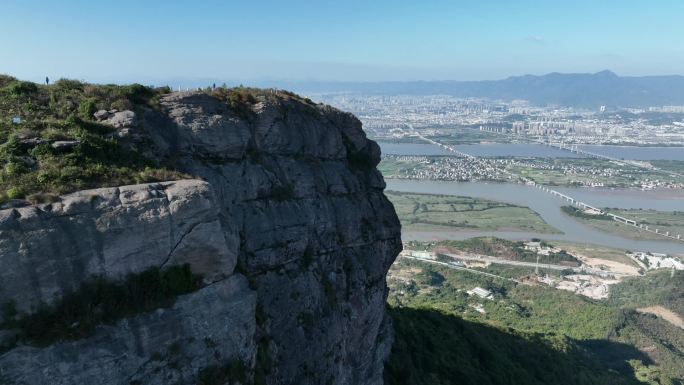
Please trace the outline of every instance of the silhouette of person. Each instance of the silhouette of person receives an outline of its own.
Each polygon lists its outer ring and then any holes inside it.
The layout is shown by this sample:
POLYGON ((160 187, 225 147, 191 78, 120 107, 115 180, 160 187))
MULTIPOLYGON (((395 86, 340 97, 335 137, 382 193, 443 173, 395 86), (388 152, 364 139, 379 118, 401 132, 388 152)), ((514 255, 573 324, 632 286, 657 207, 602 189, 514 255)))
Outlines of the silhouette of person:
POLYGON ((45 81, 47 86, 49 83, 49 77, 46 76, 45 81))

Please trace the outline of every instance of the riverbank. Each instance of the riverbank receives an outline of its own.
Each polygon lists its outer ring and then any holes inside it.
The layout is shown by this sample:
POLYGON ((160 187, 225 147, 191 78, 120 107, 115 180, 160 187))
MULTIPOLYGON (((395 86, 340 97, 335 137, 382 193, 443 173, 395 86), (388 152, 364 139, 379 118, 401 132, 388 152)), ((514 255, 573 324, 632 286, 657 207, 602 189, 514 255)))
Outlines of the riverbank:
POLYGON ((564 212, 576 220, 602 231, 637 240, 662 240, 663 236, 658 234, 680 235, 684 238, 684 211, 679 211, 667 212, 654 210, 634 209, 611 209, 605 208, 604 211, 608 211, 619 216, 635 220, 639 225, 643 225, 644 228, 637 227, 612 220, 612 218, 602 215, 591 215, 585 214, 575 209, 565 209, 564 212), (657 229, 658 233, 652 232, 657 229), (646 231, 647 228, 652 231, 646 231))
POLYGON ((450 230, 509 231, 521 231, 545 233, 561 233, 556 229, 550 226, 534 211, 526 207, 491 200, 460 196, 406 193, 393 191, 386 191, 387 196, 393 204, 402 224, 402 228, 407 231, 446 231, 450 230))
MULTIPOLYGON (((388 190, 412 193, 421 193, 465 196, 491 200, 527 207, 536 212, 550 226, 562 232, 562 234, 547 234, 530 231, 484 231, 465 229, 452 229, 419 231, 415 229, 402 229, 402 236, 405 241, 412 240, 430 241, 437 240, 460 240, 482 236, 492 236, 512 240, 527 240, 534 238, 583 244, 591 244, 600 246, 633 251, 646 251, 684 256, 684 243, 664 240, 635 240, 609 233, 603 232, 567 216, 559 209, 568 202, 531 186, 513 183, 451 182, 386 179, 388 190)), ((674 211, 682 208, 683 195, 679 193, 655 191, 623 190, 609 190, 585 188, 566 188, 563 192, 579 198, 586 203, 599 207, 606 207, 656 209, 664 211, 674 211)))

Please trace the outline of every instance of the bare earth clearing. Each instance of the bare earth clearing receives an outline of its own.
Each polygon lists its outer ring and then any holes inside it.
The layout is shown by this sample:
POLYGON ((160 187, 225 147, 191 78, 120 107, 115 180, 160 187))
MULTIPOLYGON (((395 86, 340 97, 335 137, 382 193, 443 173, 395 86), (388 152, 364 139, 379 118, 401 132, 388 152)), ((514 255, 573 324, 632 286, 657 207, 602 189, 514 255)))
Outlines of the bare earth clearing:
POLYGON ((636 311, 640 313, 652 314, 657 316, 663 319, 680 328, 684 329, 684 320, 679 315, 664 307, 660 306, 649 306, 651 307, 640 308, 636 311))

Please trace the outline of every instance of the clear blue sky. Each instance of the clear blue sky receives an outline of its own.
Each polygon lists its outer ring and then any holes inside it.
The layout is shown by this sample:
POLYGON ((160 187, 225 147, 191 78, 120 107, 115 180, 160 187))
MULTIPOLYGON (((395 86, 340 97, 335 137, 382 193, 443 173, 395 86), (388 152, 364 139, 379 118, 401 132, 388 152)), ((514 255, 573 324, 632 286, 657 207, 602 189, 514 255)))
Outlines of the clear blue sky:
POLYGON ((510 0, 432 1, 372 0, 300 1, 296 0, 224 1, 122 0, 113 2, 4 0, 0 4, 0 72, 31 80, 65 77, 94 81, 139 82, 152 83, 177 79, 211 79, 248 82, 261 79, 336 80, 496 79, 519 74, 556 72, 593 72, 609 68, 621 75, 674 74, 684 72, 684 0, 514 1, 510 0))

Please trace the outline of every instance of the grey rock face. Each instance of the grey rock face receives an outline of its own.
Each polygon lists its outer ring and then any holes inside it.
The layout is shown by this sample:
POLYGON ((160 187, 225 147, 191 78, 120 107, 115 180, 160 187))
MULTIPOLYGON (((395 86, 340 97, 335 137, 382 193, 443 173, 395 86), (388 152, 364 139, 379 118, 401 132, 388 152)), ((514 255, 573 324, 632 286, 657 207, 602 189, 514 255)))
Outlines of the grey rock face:
POLYGON ((146 114, 145 125, 160 154, 174 155, 184 172, 201 177, 214 187, 221 206, 221 221, 227 239, 240 243, 238 266, 255 284, 265 321, 264 329, 272 362, 267 377, 268 384, 382 384, 383 361, 389 352, 391 338, 384 310, 387 291, 385 281, 386 272, 401 248, 399 223, 392 206, 383 194, 384 182, 375 167, 380 159, 379 146, 366 138, 359 121, 351 115, 322 105, 315 105, 280 97, 253 105, 248 119, 241 118, 223 102, 202 93, 176 93, 162 99, 164 115, 146 114))
POLYGON ((29 205, 30 204, 26 201, 22 199, 11 199, 6 202, 1 205, 0 204, 0 209, 15 208, 24 207, 29 205))
POLYGON ((93 112, 93 117, 98 121, 102 121, 108 118, 111 114, 109 111, 105 110, 99 110, 94 113, 93 112))
POLYGON ((44 139, 35 137, 31 138, 21 139, 19 141, 20 145, 26 148, 33 148, 39 145, 43 144, 48 143, 48 141, 44 139))
POLYGON ((102 123, 110 125, 116 128, 131 127, 137 125, 137 120, 135 112, 129 110, 121 111, 117 111, 115 110, 107 111, 102 110, 95 113, 94 116, 98 121, 102 121, 102 123))
POLYGON ((366 138, 356 117, 325 106, 312 104, 284 94, 274 95, 238 111, 223 101, 203 93, 174 93, 161 99, 161 110, 148 110, 121 126, 112 120, 118 112, 97 115, 99 119, 120 129, 134 123, 143 143, 152 143, 148 152, 164 161, 174 161, 177 169, 200 179, 85 191, 62 197, 59 203, 0 210, 0 266, 12 268, 0 269, 0 303, 14 299, 24 312, 41 302, 50 302, 71 291, 87 278, 99 274, 115 279, 150 267, 189 263, 193 271, 204 275, 206 287, 180 298, 172 308, 124 319, 115 325, 100 327, 92 337, 43 347, 20 346, 0 356, 0 383, 41 384, 46 379, 58 379, 57 384, 158 384, 167 383, 194 384, 201 369, 235 357, 247 365, 249 377, 271 384, 382 384, 383 362, 392 343, 391 328, 385 315, 386 285, 384 276, 401 248, 399 222, 391 204, 383 195, 384 181, 375 167, 380 159, 379 146, 366 138), (166 358, 169 350, 174 350, 180 359, 166 358))
POLYGON ((191 294, 179 297, 174 306, 121 321, 114 325, 100 326, 93 336, 73 342, 62 342, 46 348, 23 346, 6 353, 0 360, 0 383, 28 385, 39 384, 62 385, 91 384, 111 385, 128 384, 162 385, 180 383, 195 384, 197 377, 197 372, 205 368, 225 365, 235 359, 250 364, 255 354, 254 336, 255 330, 254 315, 256 303, 256 295, 248 286, 246 279, 239 275, 234 275, 191 294))
POLYGON ((70 141, 56 141, 52 143, 51 142, 51 147, 57 150, 68 150, 76 147, 80 145, 80 141, 76 140, 72 140, 70 141))
POLYGON ((237 256, 237 245, 228 246, 224 238, 218 218, 218 206, 207 182, 193 180, 180 181, 81 191, 64 197, 57 203, 0 210, 0 267, 0 279, 3 283, 0 292, 0 303, 15 301, 18 309, 23 312, 29 311, 40 303, 49 303, 78 288, 83 281, 96 275, 117 278, 156 266, 189 263, 195 272, 205 275, 207 280, 212 281, 231 275, 237 256))

